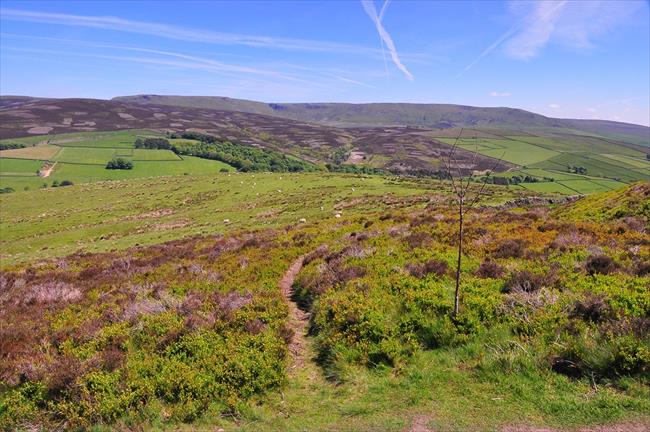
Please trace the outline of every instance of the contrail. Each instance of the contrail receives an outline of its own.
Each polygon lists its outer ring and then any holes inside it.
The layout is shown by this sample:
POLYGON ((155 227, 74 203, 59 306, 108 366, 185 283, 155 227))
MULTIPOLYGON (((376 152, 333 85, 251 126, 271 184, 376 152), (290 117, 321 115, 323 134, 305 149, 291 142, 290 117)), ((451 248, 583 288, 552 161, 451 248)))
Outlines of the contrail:
MULTIPOLYGON (((414 79, 414 77, 402 63, 400 59, 396 48, 390 35, 383 26, 381 19, 372 0, 360 0, 365 11, 374 23, 381 39, 385 44, 389 51, 393 62, 399 70, 400 69, 410 81, 414 79)), ((384 12, 387 6, 385 2, 382 12, 384 12)))

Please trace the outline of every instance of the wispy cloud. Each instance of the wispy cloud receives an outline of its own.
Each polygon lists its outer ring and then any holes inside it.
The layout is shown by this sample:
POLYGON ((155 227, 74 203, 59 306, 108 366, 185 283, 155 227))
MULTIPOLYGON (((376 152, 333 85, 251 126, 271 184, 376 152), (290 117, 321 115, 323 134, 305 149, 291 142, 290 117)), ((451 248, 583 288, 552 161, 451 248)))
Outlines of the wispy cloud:
POLYGON ((415 79, 411 73, 401 61, 394 43, 390 35, 383 26, 382 21, 383 15, 386 9, 387 5, 385 2, 381 14, 378 14, 373 0, 360 0, 365 11, 375 25, 381 39, 390 53, 392 61, 398 69, 402 71, 409 80, 415 79))
MULTIPOLYGON (((479 56, 466 66, 459 76, 464 72, 469 70, 482 59, 493 51, 506 41, 521 31, 529 22, 529 16, 524 19, 520 20, 484 50, 479 56)), ((546 14, 553 14, 565 5, 566 0, 555 3, 551 3, 552 7, 546 11, 546 14)), ((546 15, 537 16, 537 19, 546 19, 546 15)), ((542 1, 541 3, 546 3, 542 1)))
POLYGON ((559 1, 538 0, 534 1, 510 1, 510 14, 514 24, 483 51, 480 55, 467 65, 459 75, 475 66, 479 61, 502 45, 504 53, 512 58, 526 60, 538 56, 544 47, 552 42, 565 47, 584 50, 594 47, 593 39, 598 35, 604 33, 621 24, 640 8, 647 7, 644 2, 634 1, 559 1))
POLYGON ((501 92, 493 91, 488 94, 488 95, 492 97, 508 97, 512 95, 510 92, 501 92))
POLYGON ((16 52, 49 54, 63 56, 70 55, 130 62, 143 63, 153 66, 169 67, 179 69, 202 70, 210 72, 215 72, 234 77, 238 77, 242 74, 247 74, 326 87, 326 83, 316 83, 320 79, 331 79, 349 84, 370 88, 374 87, 361 81, 348 77, 349 73, 345 71, 337 69, 318 68, 294 65, 284 63, 274 64, 259 64, 254 67, 224 63, 209 58, 172 51, 146 48, 107 43, 93 42, 71 39, 25 35, 9 33, 0 33, 0 37, 34 40, 71 46, 153 54, 159 57, 135 57, 131 56, 102 54, 101 52, 83 53, 76 50, 69 52, 59 50, 11 47, 7 45, 3 48, 16 52), (305 74, 297 74, 286 69, 309 72, 309 79, 302 78, 305 74), (175 60, 164 59, 167 57, 175 60))
POLYGON ((555 103, 552 103, 548 105, 549 108, 554 109, 559 109, 560 107, 560 105, 555 103))
POLYGON ((305 51, 376 55, 380 54, 379 50, 356 45, 314 40, 247 35, 231 33, 218 32, 151 22, 129 20, 117 17, 107 16, 91 16, 42 12, 3 8, 0 12, 2 19, 25 22, 34 22, 70 26, 85 27, 148 35, 170 39, 221 45, 241 45, 250 47, 305 51))

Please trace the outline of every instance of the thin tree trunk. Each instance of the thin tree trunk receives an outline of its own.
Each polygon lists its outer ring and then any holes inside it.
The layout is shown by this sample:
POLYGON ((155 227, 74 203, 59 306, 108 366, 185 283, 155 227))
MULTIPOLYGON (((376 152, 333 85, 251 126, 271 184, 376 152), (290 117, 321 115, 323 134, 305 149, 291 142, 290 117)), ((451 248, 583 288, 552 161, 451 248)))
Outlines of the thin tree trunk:
POLYGON ((454 307, 453 316, 456 317, 459 312, 459 305, 460 283, 461 261, 462 257, 463 239, 463 198, 460 198, 459 209, 458 251, 457 259, 457 263, 455 283, 455 290, 454 307))

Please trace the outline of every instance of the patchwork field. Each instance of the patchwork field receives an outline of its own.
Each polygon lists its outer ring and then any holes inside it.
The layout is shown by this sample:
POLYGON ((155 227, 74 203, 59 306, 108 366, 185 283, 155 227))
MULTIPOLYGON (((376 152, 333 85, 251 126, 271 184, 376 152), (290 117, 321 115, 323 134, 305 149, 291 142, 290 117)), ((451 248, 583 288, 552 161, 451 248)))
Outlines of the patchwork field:
MULTIPOLYGON (((492 138, 477 133, 475 138, 471 137, 471 131, 465 131, 458 143, 459 147, 471 151, 475 150, 484 155, 505 160, 520 167, 497 175, 507 177, 530 175, 539 179, 541 183, 522 183, 517 185, 528 190, 575 194, 586 194, 615 189, 631 182, 650 179, 650 162, 646 158, 646 153, 650 150, 641 146, 620 145, 595 137, 581 136, 547 137, 528 135, 511 135, 492 138), (582 175, 575 172, 576 168, 584 169, 582 175)), ((457 140, 447 135, 435 138, 452 146, 457 140)))
POLYGON ((4 140, 0 142, 22 144, 28 146, 23 148, 0 151, 0 187, 4 188, 9 187, 17 191, 28 189, 36 189, 66 180, 76 183, 157 176, 192 174, 196 175, 211 174, 224 170, 233 171, 232 167, 220 161, 202 159, 190 156, 182 157, 169 150, 149 149, 134 149, 134 142, 137 137, 154 137, 160 135, 151 131, 137 130, 128 131, 75 133, 49 136, 36 140, 32 137, 4 140), (106 162, 117 157, 133 161, 134 167, 130 170, 105 170, 106 162), (35 172, 47 161, 56 164, 47 178, 38 177, 35 172), (21 165, 17 159, 31 160, 21 165))

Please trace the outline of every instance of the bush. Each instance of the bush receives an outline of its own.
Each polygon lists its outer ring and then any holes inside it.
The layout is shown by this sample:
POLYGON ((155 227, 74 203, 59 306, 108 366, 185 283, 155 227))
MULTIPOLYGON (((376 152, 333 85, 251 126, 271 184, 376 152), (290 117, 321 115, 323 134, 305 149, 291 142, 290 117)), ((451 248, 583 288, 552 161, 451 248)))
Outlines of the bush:
POLYGON ((504 268, 497 263, 489 260, 484 260, 479 266, 475 273, 478 277, 485 278, 491 278, 496 279, 502 277, 504 273, 504 268))
POLYGON ((432 259, 424 263, 408 264, 406 266, 407 271, 413 276, 418 278, 422 278, 427 275, 433 273, 439 276, 443 276, 447 274, 449 270, 449 267, 446 261, 436 259, 432 259))
POLYGON ((137 138, 135 141, 135 148, 156 149, 171 149, 172 147, 168 140, 163 138, 145 138, 144 140, 141 138, 137 138))
POLYGON ((12 188, 10 187, 6 187, 4 188, 0 188, 0 194, 7 193, 12 193, 16 191, 12 188))
POLYGON ((585 263, 585 268, 586 272, 590 275, 599 274, 608 274, 613 272, 618 269, 618 265, 611 257, 604 255, 598 255, 589 257, 585 263))
POLYGON ((129 170, 133 168, 133 164, 131 161, 121 158, 115 158, 110 161, 106 164, 106 169, 114 169, 129 170))
POLYGON ((531 293, 539 290, 546 283, 544 276, 532 273, 526 270, 518 271, 511 274, 504 286, 502 291, 506 293, 521 291, 531 293))
POLYGON ((523 256, 525 252, 525 241, 518 239, 509 239, 500 243, 497 247, 493 254, 494 258, 519 258, 523 256))

